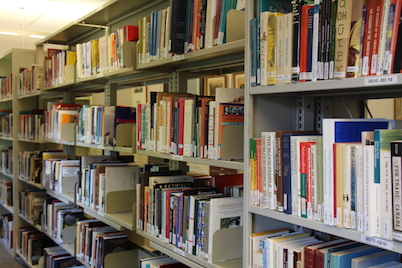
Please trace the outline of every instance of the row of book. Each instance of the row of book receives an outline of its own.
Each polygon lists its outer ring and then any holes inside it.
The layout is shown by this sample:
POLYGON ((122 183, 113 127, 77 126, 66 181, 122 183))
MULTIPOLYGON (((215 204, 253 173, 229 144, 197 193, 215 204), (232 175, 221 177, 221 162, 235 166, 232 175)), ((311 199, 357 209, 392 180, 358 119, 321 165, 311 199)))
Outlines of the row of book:
MULTIPOLYGON (((231 197, 224 195, 224 186, 243 185, 243 175, 239 174, 212 177, 183 175, 180 171, 167 171, 163 172, 142 172, 141 183, 137 185, 137 228, 175 246, 177 248, 211 262, 213 257, 220 249, 213 247, 213 237, 216 232, 242 226, 243 204, 243 196, 231 197)), ((242 234, 241 230, 236 228, 234 236, 242 234)), ((232 258, 240 258, 242 253, 240 249, 240 255, 232 258)))
POLYGON ((14 237, 13 228, 13 215, 11 214, 4 214, 0 216, 0 228, 1 232, 0 233, 1 238, 5 241, 8 248, 12 249, 14 245, 13 244, 14 237))
POLYGON ((0 166, 1 170, 0 171, 4 173, 5 174, 13 174, 13 150, 11 146, 10 148, 3 150, 0 151, 0 166))
POLYGON ((176 260, 170 258, 170 257, 161 255, 163 256, 156 256, 144 258, 140 259, 140 268, 182 268, 189 267, 181 263, 176 260))
POLYGON ((20 111, 19 120, 19 128, 18 137, 19 139, 34 140, 42 140, 44 135, 43 131, 43 127, 44 117, 43 119, 44 110, 34 109, 36 110, 26 111, 20 111))
POLYGON ((42 225, 43 201, 48 197, 45 189, 23 189, 18 192, 19 196, 18 197, 18 208, 19 214, 25 218, 31 223, 35 225, 42 225))
POLYGON ((400 72, 400 53, 395 50, 400 41, 399 27, 401 11, 401 3, 392 0, 376 1, 372 0, 364 1, 341 1, 335 2, 328 0, 324 1, 296 1, 274 2, 271 7, 266 1, 257 1, 258 16, 250 21, 251 35, 251 66, 252 86, 259 85, 268 85, 319 80, 390 74, 400 72))
POLYGON ((307 232, 299 231, 293 232, 285 228, 252 233, 250 237, 252 267, 287 267, 300 267, 311 268, 315 267, 319 268, 330 267, 336 268, 351 267, 402 267, 401 258, 400 254, 349 240, 336 238, 326 241, 316 237, 307 232), (390 266, 375 266, 375 265, 385 264, 390 266), (391 266, 390 261, 394 265, 398 264, 400 266, 391 266))
POLYGON ((323 130, 321 135, 316 132, 290 131, 262 132, 261 138, 250 139, 250 172, 251 204, 260 207, 278 211, 309 219, 323 222, 329 225, 358 230, 368 236, 372 236, 400 240, 396 231, 400 231, 398 215, 401 202, 397 193, 400 186, 400 179, 392 176, 398 166, 392 166, 391 156, 397 153, 402 135, 402 129, 395 129, 397 122, 383 119, 328 119, 323 119, 323 130))
MULTIPOLYGON (((79 168, 79 173, 77 183, 77 189, 76 202, 84 205, 102 213, 105 213, 107 209, 106 205, 108 200, 108 195, 110 192, 127 191, 134 191, 140 180, 140 167, 136 164, 132 162, 124 162, 117 160, 113 160, 110 156, 104 155, 100 155, 96 156, 84 156, 80 157, 79 168)), ((126 208, 120 207, 118 212, 131 211, 133 203, 127 204, 126 208)))
POLYGON ((43 252, 44 248, 49 247, 57 245, 45 234, 41 232, 35 228, 31 226, 25 226, 27 227, 22 227, 18 229, 17 240, 17 249, 26 261, 31 265, 36 265, 39 263, 39 259, 43 256, 43 252))
MULTIPOLYGON (((112 106, 105 106, 83 105, 80 110, 78 116, 78 130, 77 141, 89 144, 94 144, 108 146, 116 146, 117 126, 120 124, 132 124, 136 123, 136 107, 112 106)), ((131 144, 131 139, 130 141, 126 141, 126 143, 131 144)), ((129 132, 135 131, 133 130, 129 132)))
POLYGON ((3 137, 12 138, 13 136, 12 129, 13 131, 13 115, 11 110, 1 110, 0 113, 0 135, 3 137))
POLYGON ((244 9, 245 2, 234 0, 219 0, 197 1, 175 0, 170 2, 170 6, 164 9, 151 11, 151 16, 145 16, 139 20, 139 41, 137 45, 138 57, 139 62, 142 63, 169 57, 174 55, 202 49, 226 43, 226 24, 227 14, 230 9, 244 9))
POLYGON ((47 247, 43 249, 44 268, 62 267, 66 267, 85 268, 86 266, 79 261, 74 257, 70 255, 67 251, 60 246, 53 246, 51 247, 47 247))
POLYGON ((103 36, 98 39, 94 39, 84 43, 76 45, 77 57, 77 62, 76 66, 77 74, 77 78, 83 78, 108 72, 126 67, 133 66, 134 49, 134 45, 138 40, 138 26, 126 25, 117 29, 116 33, 112 33, 108 35, 103 36))
POLYGON ((3 205, 12 207, 13 205, 13 184, 11 181, 3 180, 5 179, 1 180, 0 181, 0 200, 3 205))
POLYGON ((4 77, 0 77, 0 99, 5 99, 12 98, 13 94, 12 74, 8 75, 10 76, 4 77))
POLYGON ((151 101, 145 104, 138 104, 137 109, 137 149, 188 156, 222 160, 242 159, 242 146, 238 146, 243 140, 244 110, 244 89, 220 88, 216 88, 216 96, 203 96, 177 93, 155 92, 151 92, 151 101))
POLYGON ((43 85, 44 81, 44 66, 42 65, 36 64, 32 64, 32 66, 28 68, 20 68, 19 79, 19 85, 17 94, 19 97, 22 96, 26 96, 34 94, 39 92, 43 85))
MULTIPOLYGON (((49 87, 56 86, 68 82, 74 82, 75 74, 75 65, 77 61, 77 52, 73 51, 57 49, 52 49, 47 49, 47 54, 44 59, 43 67, 44 77, 44 86, 49 87)), ((37 86, 37 83, 35 79, 35 86, 37 86)))

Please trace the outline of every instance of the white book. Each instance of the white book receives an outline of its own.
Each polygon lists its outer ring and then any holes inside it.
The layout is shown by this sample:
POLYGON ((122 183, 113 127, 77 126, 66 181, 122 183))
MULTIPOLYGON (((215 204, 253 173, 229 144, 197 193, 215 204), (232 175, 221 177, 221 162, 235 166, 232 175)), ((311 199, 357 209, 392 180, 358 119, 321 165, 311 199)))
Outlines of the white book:
POLYGON ((205 40, 205 48, 211 48, 213 45, 214 36, 214 32, 216 20, 216 1, 218 0, 207 0, 207 6, 206 21, 205 40))
POLYGON ((293 54, 292 56, 293 50, 293 13, 283 14, 284 18, 284 50, 283 71, 283 83, 291 83, 292 75, 292 60, 293 54))
POLYGON ((292 202, 291 207, 292 205, 292 215, 301 216, 301 211, 300 188, 300 142, 314 142, 321 136, 317 135, 301 135, 299 136, 295 135, 290 136, 291 165, 291 184, 292 202))
POLYGON ((275 180, 276 157, 275 156, 276 151, 275 132, 261 132, 262 154, 262 188, 263 186, 262 193, 262 208, 268 208, 272 210, 276 210, 276 201, 275 180))
POLYGON ((212 253, 216 250, 213 246, 213 239, 215 232, 221 229, 230 228, 234 228, 238 227, 243 226, 243 212, 244 202, 243 197, 224 197, 220 198, 211 198, 210 201, 209 216, 209 234, 207 238, 208 242, 208 261, 212 263, 212 253))
POLYGON ((391 0, 384 0, 383 3, 382 18, 380 34, 378 52, 378 59, 376 69, 376 75, 382 75, 384 71, 384 66, 386 63, 386 56, 385 52, 386 48, 386 43, 388 32, 387 30, 389 22, 388 20, 389 16, 390 4, 391 0))
POLYGON ((208 124, 208 149, 207 153, 208 159, 215 159, 215 145, 214 147, 215 141, 214 139, 215 135, 215 110, 216 102, 214 101, 210 101, 209 104, 208 124))
POLYGON ((265 12, 261 12, 260 17, 260 34, 259 38, 260 42, 260 83, 261 86, 267 85, 267 64, 268 64, 267 60, 268 46, 267 42, 268 28, 268 17, 270 12, 266 11, 265 12))
POLYGON ((194 99, 186 99, 185 101, 184 114, 184 125, 183 144, 184 148, 183 151, 183 155, 186 156, 192 156, 193 150, 193 145, 192 147, 193 141, 193 126, 194 108, 195 102, 194 104, 194 99))
POLYGON ((278 16, 276 20, 276 80, 277 84, 283 84, 284 82, 284 32, 285 18, 283 14, 282 16, 278 16))

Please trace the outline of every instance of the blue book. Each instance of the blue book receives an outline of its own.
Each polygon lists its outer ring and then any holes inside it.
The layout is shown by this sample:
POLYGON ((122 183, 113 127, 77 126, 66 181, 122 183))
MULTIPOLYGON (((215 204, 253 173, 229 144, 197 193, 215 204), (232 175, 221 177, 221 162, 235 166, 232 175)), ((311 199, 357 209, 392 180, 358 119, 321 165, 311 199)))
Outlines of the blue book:
POLYGON ((150 46, 150 53, 151 59, 154 59, 156 56, 156 42, 157 28, 157 24, 158 10, 155 10, 151 12, 151 25, 150 32, 149 34, 151 39, 150 46))
POLYGON ((362 268, 369 267, 386 262, 393 261, 399 261, 400 257, 400 254, 394 252, 386 251, 381 251, 379 252, 359 257, 354 258, 351 260, 352 264, 353 267, 358 268, 362 268))
POLYGON ((251 74, 250 81, 252 87, 257 86, 257 64, 258 60, 257 49, 257 43, 259 43, 257 36, 258 28, 257 30, 258 25, 258 21, 257 18, 254 18, 250 20, 250 70, 251 68, 250 73, 251 74))
POLYGON ((314 25, 313 20, 314 22, 314 7, 312 7, 308 9, 308 21, 307 40, 307 58, 306 77, 306 81, 311 81, 313 76, 313 64, 317 64, 312 62, 313 54, 313 41, 314 25))
POLYGON ((330 268, 351 268, 351 262, 352 258, 354 258, 370 254, 376 253, 381 251, 382 249, 376 247, 365 245, 365 246, 349 249, 332 253, 331 252, 330 268))
POLYGON ((284 213, 288 214, 292 214, 292 192, 291 169, 292 171, 291 164, 292 166, 291 159, 291 136, 301 136, 305 135, 318 134, 315 132, 294 132, 292 133, 283 133, 281 138, 282 142, 281 146, 282 154, 282 179, 284 199, 284 203, 283 205, 284 209, 284 213))

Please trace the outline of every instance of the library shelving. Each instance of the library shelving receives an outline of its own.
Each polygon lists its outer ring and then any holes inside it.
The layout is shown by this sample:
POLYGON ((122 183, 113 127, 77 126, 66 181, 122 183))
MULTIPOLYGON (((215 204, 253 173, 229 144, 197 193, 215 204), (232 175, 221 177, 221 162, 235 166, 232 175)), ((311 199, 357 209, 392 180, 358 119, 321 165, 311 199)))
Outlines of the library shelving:
MULTIPOLYGON (((359 242, 402 254, 402 244, 396 240, 367 236, 362 232, 356 230, 327 225, 322 222, 268 209, 253 205, 252 186, 250 171, 252 173, 249 139, 260 137, 262 132, 313 130, 323 132, 322 124, 323 118, 363 118, 366 102, 371 99, 400 98, 401 94, 402 75, 398 73, 392 74, 328 80, 322 80, 311 82, 294 82, 287 84, 281 84, 262 86, 251 86, 251 71, 253 62, 250 42, 245 43, 245 57, 245 100, 247 117, 245 121, 244 165, 245 183, 245 219, 243 241, 248 241, 253 233, 280 228, 288 228, 292 230, 299 230, 306 229, 315 233, 323 233, 359 242)), ((246 19, 248 27, 251 20, 257 18, 260 1, 248 1, 246 11, 246 19)), ((249 243, 244 243, 243 266, 248 268, 254 256, 249 243)), ((252 39, 250 31, 246 31, 246 40, 252 39)))

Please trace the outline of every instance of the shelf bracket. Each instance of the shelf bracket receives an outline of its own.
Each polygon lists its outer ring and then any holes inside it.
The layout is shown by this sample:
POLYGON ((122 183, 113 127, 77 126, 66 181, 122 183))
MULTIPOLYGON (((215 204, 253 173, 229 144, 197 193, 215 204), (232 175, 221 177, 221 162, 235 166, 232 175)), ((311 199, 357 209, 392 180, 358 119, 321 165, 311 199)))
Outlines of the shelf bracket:
POLYGON ((297 102, 298 100, 297 121, 297 129, 300 130, 314 130, 315 128, 314 107, 315 107, 314 98, 310 97, 298 97, 297 102))
POLYGON ((333 117, 332 116, 332 102, 327 98, 320 97, 316 98, 316 130, 322 133, 322 122, 323 118, 333 117))
POLYGON ((186 93, 187 91, 187 72, 182 72, 184 71, 178 72, 179 71, 175 71, 171 73, 169 79, 169 92, 176 93, 186 93))
POLYGON ((105 35, 108 35, 110 30, 110 27, 108 26, 100 25, 92 24, 88 24, 84 22, 80 22, 82 23, 78 23, 75 25, 81 26, 95 28, 104 29, 105 31, 105 35))
POLYGON ((184 173, 185 175, 187 172, 187 163, 185 162, 174 160, 169 160, 169 170, 182 170, 184 173))
POLYGON ((105 97, 105 106, 115 106, 116 104, 116 96, 117 84, 115 84, 107 83, 105 86, 105 91, 104 89, 105 97))

